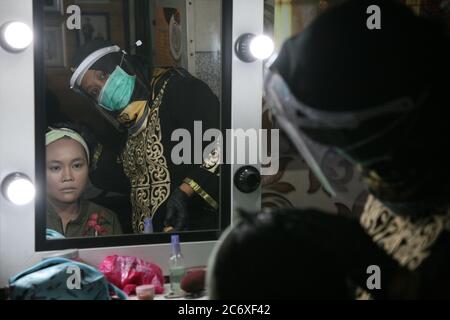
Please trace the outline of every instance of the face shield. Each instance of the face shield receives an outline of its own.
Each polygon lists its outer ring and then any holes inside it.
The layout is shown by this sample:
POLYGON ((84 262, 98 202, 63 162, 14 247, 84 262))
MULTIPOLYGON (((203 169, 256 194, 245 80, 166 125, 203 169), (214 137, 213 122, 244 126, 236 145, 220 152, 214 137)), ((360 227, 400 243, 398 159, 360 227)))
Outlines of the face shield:
POLYGON ((134 101, 148 101, 149 97, 149 91, 146 84, 147 82, 145 72, 137 66, 136 62, 131 61, 129 56, 116 45, 99 49, 91 53, 76 67, 70 80, 70 88, 89 99, 95 107, 96 111, 100 112, 116 129, 122 130, 122 124, 117 119, 121 112, 134 101))
MULTIPOLYGON (((360 173, 355 166, 360 163, 351 158, 352 150, 363 148, 402 124, 415 106, 410 98, 401 98, 382 105, 355 111, 343 112, 324 111, 313 108, 301 102, 291 93, 290 88, 278 72, 267 68, 265 74, 265 99, 272 109, 273 115, 280 128, 285 132, 328 193, 337 198, 348 198, 354 190, 364 190, 366 186, 362 183, 360 173), (375 119, 384 119, 382 127, 378 124, 378 129, 375 134, 372 130, 366 134, 351 135, 351 133, 364 127, 375 119), (320 137, 319 132, 327 132, 320 140, 312 137, 320 137), (338 173, 343 168, 344 172, 338 173), (331 143, 331 140, 338 143, 331 143)), ((371 162, 383 161, 384 154, 377 158, 373 158, 371 162)))

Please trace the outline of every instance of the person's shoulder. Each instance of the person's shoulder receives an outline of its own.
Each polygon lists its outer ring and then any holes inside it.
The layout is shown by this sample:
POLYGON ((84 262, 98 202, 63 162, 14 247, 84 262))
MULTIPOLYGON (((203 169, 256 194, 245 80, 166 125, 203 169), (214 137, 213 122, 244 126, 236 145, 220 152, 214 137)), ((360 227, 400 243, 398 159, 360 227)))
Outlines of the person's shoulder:
POLYGON ((166 91, 168 96, 185 97, 191 97, 194 95, 198 95, 204 97, 208 96, 217 98, 210 88, 205 82, 189 73, 186 69, 179 67, 169 67, 167 68, 155 68, 154 77, 155 82, 157 88, 161 88, 163 84, 167 82, 167 86, 166 91))
POLYGON ((181 67, 167 67, 165 68, 156 68, 154 74, 162 79, 169 79, 172 84, 179 84, 190 85, 199 84, 203 82, 194 76, 187 70, 181 67))
POLYGON ((182 68, 173 68, 172 72, 171 70, 172 78, 171 76, 172 86, 178 91, 183 90, 189 93, 193 93, 195 92, 204 94, 207 92, 212 93, 210 87, 202 80, 189 73, 188 71, 182 68))

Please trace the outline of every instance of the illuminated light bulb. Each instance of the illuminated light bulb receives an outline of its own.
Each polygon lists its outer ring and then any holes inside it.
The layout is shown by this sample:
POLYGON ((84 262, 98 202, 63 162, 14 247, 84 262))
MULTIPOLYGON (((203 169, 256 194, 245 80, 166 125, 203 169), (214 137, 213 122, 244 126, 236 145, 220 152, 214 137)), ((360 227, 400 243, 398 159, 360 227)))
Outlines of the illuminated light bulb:
POLYGON ((257 60, 264 60, 270 58, 274 52, 275 46, 273 41, 270 37, 263 35, 256 35, 249 33, 247 33, 240 36, 237 40, 235 46, 235 51, 240 60, 248 63, 253 62, 257 60))
POLYGON ((35 189, 34 185, 30 179, 25 175, 21 173, 13 173, 5 178, 2 184, 2 189, 4 197, 14 204, 20 206, 25 205, 29 203, 34 199, 35 195, 35 189))
POLYGON ((250 52, 256 59, 263 60, 270 58, 271 56, 274 52, 275 47, 274 42, 270 37, 263 35, 259 35, 261 36, 256 36, 251 40, 249 48, 250 48, 250 52))
POLYGON ((15 21, 6 23, 1 27, 0 42, 2 46, 6 50, 12 52, 17 52, 25 50, 33 41, 33 33, 30 27, 26 24, 22 22, 15 21))

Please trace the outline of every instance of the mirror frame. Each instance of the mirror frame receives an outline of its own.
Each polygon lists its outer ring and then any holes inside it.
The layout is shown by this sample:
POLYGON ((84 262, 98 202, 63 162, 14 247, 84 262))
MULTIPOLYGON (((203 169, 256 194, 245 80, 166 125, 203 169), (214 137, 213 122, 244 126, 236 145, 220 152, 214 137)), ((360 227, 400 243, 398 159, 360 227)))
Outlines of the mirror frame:
MULTIPOLYGON (((87 238, 78 238, 58 240, 46 240, 46 172, 45 155, 46 151, 45 144, 45 116, 46 112, 45 101, 45 78, 44 53, 42 43, 44 32, 44 0, 33 1, 33 22, 35 34, 34 47, 35 133, 35 179, 36 189, 35 212, 35 252, 62 250, 75 248, 79 249, 94 248, 116 247, 170 243, 170 234, 161 233, 148 235, 128 235, 109 237, 87 238)), ((222 92, 221 115, 221 130, 224 138, 226 135, 226 129, 231 127, 231 90, 233 46, 232 40, 233 1, 222 0, 222 92)), ((222 164, 220 175, 220 229, 208 231, 189 231, 180 233, 181 242, 202 242, 218 240, 221 234, 231 224, 231 192, 232 188, 231 181, 231 166, 227 164, 222 164)), ((224 149, 223 159, 228 159, 224 149)), ((223 145, 227 144, 226 140, 223 145)))

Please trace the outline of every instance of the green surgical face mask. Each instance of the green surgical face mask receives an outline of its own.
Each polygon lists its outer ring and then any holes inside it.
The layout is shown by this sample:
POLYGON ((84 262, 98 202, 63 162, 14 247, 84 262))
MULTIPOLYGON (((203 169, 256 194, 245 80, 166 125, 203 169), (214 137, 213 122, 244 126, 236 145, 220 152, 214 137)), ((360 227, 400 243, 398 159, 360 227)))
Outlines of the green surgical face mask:
POLYGON ((107 81, 101 91, 99 97, 98 101, 101 106, 110 111, 119 111, 125 108, 129 103, 135 87, 136 77, 128 75, 120 66, 117 66, 113 73, 109 77, 107 81))

